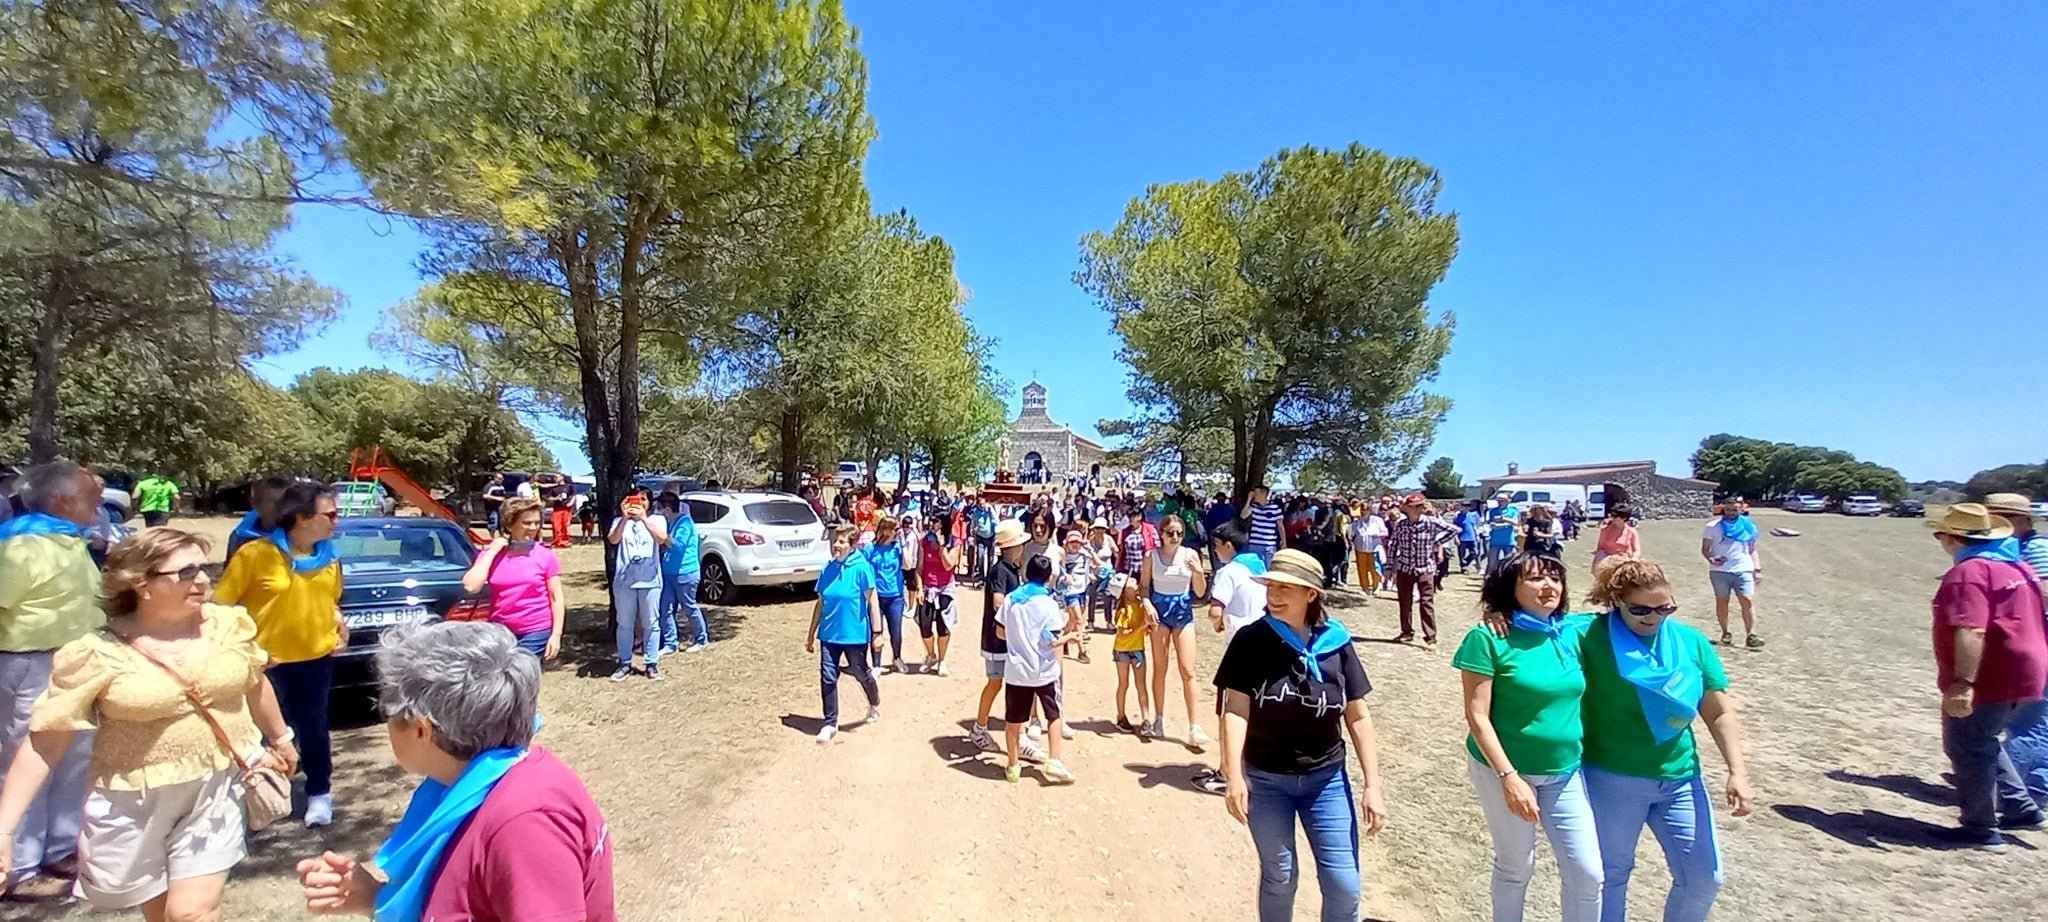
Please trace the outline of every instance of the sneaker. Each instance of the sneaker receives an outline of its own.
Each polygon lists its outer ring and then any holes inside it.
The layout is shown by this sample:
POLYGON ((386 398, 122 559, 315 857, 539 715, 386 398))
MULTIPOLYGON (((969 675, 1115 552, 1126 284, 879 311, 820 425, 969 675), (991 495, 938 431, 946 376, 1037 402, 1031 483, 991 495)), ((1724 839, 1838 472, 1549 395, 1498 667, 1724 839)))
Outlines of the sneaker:
POLYGON ((1222 773, 1212 770, 1208 770, 1197 776, 1195 780, 1196 787, 1207 793, 1220 795, 1227 791, 1227 783, 1222 773))
POLYGON ((660 648, 660 654, 664 656, 679 652, 679 648, 674 645, 665 645, 660 648))
POLYGON ((1020 753, 1022 759, 1036 763, 1046 762, 1049 756, 1044 747, 1032 740, 1027 739, 1020 742, 1020 753))
MULTIPOLYGON (((2038 811, 2032 815, 2015 819, 2001 820, 1998 829, 2008 831, 2018 831, 2041 830, 2048 827, 2048 815, 2038 811)), ((45 872, 50 872, 50 868, 45 868, 45 872)))
POLYGON ((328 826, 333 822, 333 808, 331 795, 311 795, 307 799, 304 821, 307 828, 316 828, 328 826))
POLYGON ((1728 646, 1732 646, 1733 642, 1732 633, 1723 630, 1718 641, 1718 645, 1728 646))
POLYGON ((906 665, 903 660, 899 658, 894 660, 892 667, 894 673, 899 674, 904 674, 908 672, 906 665))
POLYGON ((2001 833, 1996 829, 1983 830, 1959 828, 1948 830, 1946 837, 1962 846, 1994 854, 2006 854, 2008 847, 2001 833))
POLYGON ((1121 732, 1134 733, 1138 732, 1136 727, 1123 715, 1119 715, 1115 721, 1115 725, 1121 732))
POLYGON ((980 751, 993 753, 1002 751, 1002 747, 995 741, 986 728, 977 726, 970 728, 969 741, 980 751))
POLYGON ((646 668, 645 673, 646 677, 652 681, 662 681, 664 678, 657 664, 649 664, 646 668))
POLYGON ((1075 732, 1070 724, 1063 721, 1060 732, 1062 740, 1073 740, 1075 737, 1075 732))
POLYGON ((1187 741, 1187 748, 1196 753, 1201 753, 1212 740, 1199 725, 1192 725, 1187 741))
POLYGON ((1423 648, 1426 652, 1434 652, 1437 648, 1437 640, 1434 638, 1429 638, 1424 640, 1422 644, 1423 648))
POLYGON ((864 721, 864 725, 871 725, 879 721, 881 714, 879 706, 871 706, 868 710, 864 721))
POLYGON ((630 665, 621 665, 610 677, 612 682, 623 682, 632 675, 634 671, 630 665))
POLYGON ((1763 648, 1766 642, 1760 637, 1751 633, 1746 639, 1745 646, 1749 649, 1755 650, 1763 648))
POLYGON ((1060 760, 1048 760, 1040 769, 1048 784, 1067 785, 1077 782, 1077 777, 1060 760))
POLYGON ((681 652, 692 653, 701 652, 707 648, 708 644, 701 642, 695 642, 681 652))
POLYGON ((942 660, 934 668, 934 674, 940 677, 946 677, 950 675, 948 668, 942 660))
POLYGON ((1150 729, 1150 737, 1157 739, 1164 739, 1166 736, 1164 725, 1163 717, 1156 717, 1152 723, 1150 729))
POLYGON ((1011 784, 1016 784, 1020 782, 1021 778, 1021 765, 1010 765, 1005 770, 1004 776, 1006 781, 1011 784))
POLYGON ((1397 635, 1394 639, 1394 643, 1412 643, 1415 638, 1415 634, 1408 632, 1404 632, 1397 635))
POLYGON ((820 729, 816 736, 816 742, 820 744, 828 744, 837 736, 837 726, 828 724, 820 729))
POLYGON ((1076 661, 1081 664, 1090 664, 1091 660, 1089 655, 1084 647, 1076 656, 1076 661))

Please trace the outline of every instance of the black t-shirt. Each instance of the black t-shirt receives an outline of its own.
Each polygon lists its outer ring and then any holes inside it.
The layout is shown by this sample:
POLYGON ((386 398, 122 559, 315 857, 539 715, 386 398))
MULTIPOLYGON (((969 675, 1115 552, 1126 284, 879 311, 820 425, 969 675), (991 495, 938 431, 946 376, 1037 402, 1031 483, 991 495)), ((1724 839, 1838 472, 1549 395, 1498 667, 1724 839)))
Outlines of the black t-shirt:
POLYGON ((1371 687, 1354 647, 1349 643, 1319 659, 1322 681, 1312 681, 1300 656, 1279 636, 1268 622, 1261 620, 1240 630, 1224 654, 1214 682, 1219 688, 1241 692, 1252 700, 1242 760, 1250 767, 1273 773, 1303 774, 1328 767, 1345 759, 1341 717, 1347 702, 1365 697, 1371 687))
POLYGON ((1015 591, 1023 584, 1019 568, 998 556, 990 565, 983 585, 984 605, 984 623, 982 631, 981 649, 985 654, 1007 655, 1007 642, 997 636, 997 613, 996 600, 999 595, 1006 595, 1015 591))

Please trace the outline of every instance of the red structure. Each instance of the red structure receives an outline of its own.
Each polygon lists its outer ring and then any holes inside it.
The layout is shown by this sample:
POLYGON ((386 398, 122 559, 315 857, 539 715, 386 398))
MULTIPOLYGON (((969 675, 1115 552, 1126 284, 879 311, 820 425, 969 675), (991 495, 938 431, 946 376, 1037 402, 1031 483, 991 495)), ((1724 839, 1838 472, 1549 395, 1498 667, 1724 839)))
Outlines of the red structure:
POLYGON ((367 463, 362 448, 352 449, 349 467, 350 479, 379 482, 397 498, 421 510, 423 514, 439 516, 453 522, 462 527, 476 545, 483 546, 490 544, 491 536, 472 527, 401 470, 389 463, 382 454, 381 446, 375 446, 367 452, 367 463))

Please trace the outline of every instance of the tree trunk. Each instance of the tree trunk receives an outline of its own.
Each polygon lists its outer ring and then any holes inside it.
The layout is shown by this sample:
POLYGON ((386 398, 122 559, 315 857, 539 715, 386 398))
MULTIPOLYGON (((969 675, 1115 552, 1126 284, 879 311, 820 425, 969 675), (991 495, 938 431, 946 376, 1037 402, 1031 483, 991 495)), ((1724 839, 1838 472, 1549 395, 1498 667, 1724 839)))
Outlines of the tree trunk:
POLYGON ((785 492, 796 492, 800 484, 802 420, 800 414, 795 408, 786 406, 781 416, 778 434, 778 461, 781 489, 785 492))
POLYGON ((58 457, 57 413, 60 379, 60 358, 66 339, 64 319, 70 300, 68 272, 62 265, 52 267, 37 322, 32 360, 31 408, 28 436, 29 459, 32 464, 43 464, 58 457))
POLYGON ((910 467, 911 461, 911 455, 907 452, 900 452, 896 455, 899 468, 898 484, 896 490, 897 495, 900 496, 908 490, 911 477, 910 467))
POLYGON ((1252 479, 1250 460, 1250 443, 1242 416, 1235 416, 1232 421, 1233 446, 1232 465, 1232 503, 1242 509, 1248 498, 1250 490, 1255 484, 1252 479))

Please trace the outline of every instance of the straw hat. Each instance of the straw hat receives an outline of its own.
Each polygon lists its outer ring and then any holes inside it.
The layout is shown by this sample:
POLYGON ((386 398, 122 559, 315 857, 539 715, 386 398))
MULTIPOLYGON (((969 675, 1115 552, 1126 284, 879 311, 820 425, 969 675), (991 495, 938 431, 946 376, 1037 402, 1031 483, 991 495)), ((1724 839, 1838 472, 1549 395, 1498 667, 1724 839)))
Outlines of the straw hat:
POLYGON ((1969 540, 1994 540, 2009 537, 2015 532, 2010 522, 1991 513, 1984 504, 1962 503, 1949 507, 1947 513, 1939 519, 1927 522, 1927 526, 1939 534, 1946 534, 1969 540))
POLYGON ((1322 591, 1325 575, 1323 567, 1315 558, 1300 550, 1290 548, 1275 552, 1269 563, 1267 572, 1254 579, 1269 586, 1275 583, 1288 583, 1322 591))
POLYGON ((994 537, 997 548, 1007 548, 1020 545, 1028 541, 1028 534, 1023 524, 1013 519, 1007 519, 997 524, 994 537))
POLYGON ((2026 516, 2031 518, 2033 514, 2030 503, 2026 496, 2015 493, 1995 493, 1987 496, 1983 504, 1990 512, 1996 514, 2026 516))
POLYGON ((1094 529, 1099 529, 1107 531, 1114 530, 1108 517, 1102 516, 1096 519, 1091 527, 1094 529))

